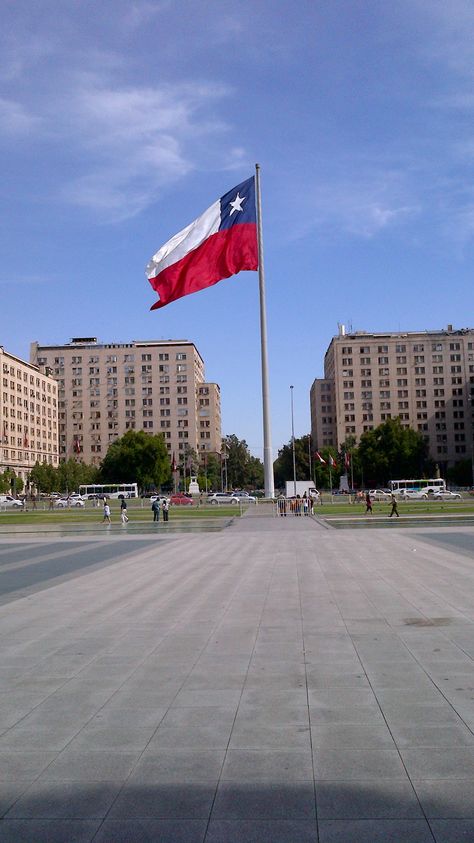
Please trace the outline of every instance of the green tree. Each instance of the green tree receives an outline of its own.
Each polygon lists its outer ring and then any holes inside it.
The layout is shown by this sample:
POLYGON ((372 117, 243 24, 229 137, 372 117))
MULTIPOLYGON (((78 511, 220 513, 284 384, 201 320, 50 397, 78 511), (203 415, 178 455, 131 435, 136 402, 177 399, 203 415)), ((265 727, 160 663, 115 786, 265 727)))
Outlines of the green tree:
POLYGON ((206 489, 217 491, 221 489, 221 463, 220 456, 214 453, 203 454, 203 462, 199 469, 198 483, 202 491, 206 489))
MULTIPOLYGON (((227 484, 229 488, 255 488, 255 479, 260 480, 261 476, 263 481, 263 465, 259 459, 251 455, 247 444, 245 440, 239 440, 235 433, 224 437, 222 445, 222 453, 226 455, 227 477, 227 484), (259 465, 261 466, 261 475, 259 465)), ((259 486, 264 485, 260 481, 259 486)))
POLYGON ((57 470, 51 465, 47 463, 36 462, 30 473, 30 484, 36 487, 37 491, 48 494, 52 492, 57 488, 58 478, 57 470))
POLYGON ((465 459, 458 462, 447 470, 447 478, 449 482, 459 486, 471 486, 473 483, 473 465, 471 459, 465 459))
POLYGON ((129 430, 110 446, 100 468, 100 478, 102 482, 137 482, 141 490, 152 487, 158 487, 169 481, 171 473, 170 461, 164 440, 161 435, 150 435, 142 431, 129 430))
POLYGON ((397 479, 423 477, 425 466, 430 465, 427 461, 428 450, 427 445, 421 433, 410 428, 403 427, 399 418, 388 420, 372 430, 362 434, 357 452, 364 478, 364 482, 366 486, 387 485, 390 479, 397 479))
MULTIPOLYGON (((286 481, 293 480, 294 476, 293 461, 293 443, 291 439, 290 442, 282 447, 278 452, 278 456, 274 463, 274 470, 275 484, 277 488, 284 488, 286 481)), ((309 434, 299 438, 295 438, 295 454, 296 480, 306 480, 310 479, 309 451, 308 445, 311 446, 309 434)))
POLYGON ((66 461, 61 462, 57 470, 57 474, 58 478, 57 485, 58 490, 62 492, 70 492, 78 489, 81 484, 89 484, 97 482, 99 471, 98 467, 88 465, 72 458, 66 461))

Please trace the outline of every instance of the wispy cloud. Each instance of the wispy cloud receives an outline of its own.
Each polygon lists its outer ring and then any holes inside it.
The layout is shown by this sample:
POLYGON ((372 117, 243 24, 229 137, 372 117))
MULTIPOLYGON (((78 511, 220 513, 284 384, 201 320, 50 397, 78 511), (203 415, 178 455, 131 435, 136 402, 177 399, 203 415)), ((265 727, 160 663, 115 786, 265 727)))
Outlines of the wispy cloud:
POLYGON ((102 212, 110 212, 111 218, 120 219, 137 214, 154 201, 163 185, 186 174, 196 166, 200 148, 213 136, 226 130, 226 125, 212 115, 212 106, 227 93, 222 86, 200 84, 168 85, 154 88, 146 87, 113 88, 81 80, 74 96, 70 98, 61 130, 79 150, 83 163, 83 172, 63 187, 62 194, 68 201, 102 212))

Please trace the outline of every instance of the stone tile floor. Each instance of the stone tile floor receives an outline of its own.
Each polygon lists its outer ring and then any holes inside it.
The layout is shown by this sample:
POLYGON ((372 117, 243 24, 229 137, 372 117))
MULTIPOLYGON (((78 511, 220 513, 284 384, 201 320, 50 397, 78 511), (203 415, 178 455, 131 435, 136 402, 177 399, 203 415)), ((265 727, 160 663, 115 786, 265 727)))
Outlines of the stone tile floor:
POLYGON ((5 585, 0 613, 0 841, 131 843, 363 843, 456 843, 474 839, 474 560, 468 552, 474 529, 446 527, 371 531, 328 530, 310 518, 273 519, 258 509, 221 533, 174 536, 168 541, 81 538, 37 541, 0 537, 0 590, 5 585))

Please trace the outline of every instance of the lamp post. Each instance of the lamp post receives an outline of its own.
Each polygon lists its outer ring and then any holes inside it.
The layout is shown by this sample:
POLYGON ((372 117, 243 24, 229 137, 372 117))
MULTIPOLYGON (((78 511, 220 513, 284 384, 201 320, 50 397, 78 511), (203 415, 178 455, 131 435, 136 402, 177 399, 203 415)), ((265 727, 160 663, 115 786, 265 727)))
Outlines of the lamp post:
POLYGON ((293 396, 293 385, 290 385, 291 405, 291 418, 292 440, 293 464, 294 497, 296 497, 296 462, 295 447, 294 424, 293 396))

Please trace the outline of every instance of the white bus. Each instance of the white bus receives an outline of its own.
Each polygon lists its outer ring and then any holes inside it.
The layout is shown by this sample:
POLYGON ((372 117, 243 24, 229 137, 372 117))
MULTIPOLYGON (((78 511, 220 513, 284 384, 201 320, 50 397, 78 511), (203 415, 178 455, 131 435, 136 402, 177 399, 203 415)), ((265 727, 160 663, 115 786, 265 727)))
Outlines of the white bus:
POLYGON ((136 482, 134 483, 104 484, 84 484, 79 486, 79 493, 83 498, 96 497, 103 498, 105 497, 113 499, 122 498, 129 499, 138 497, 138 487, 136 482))
POLYGON ((446 491, 446 483, 444 479, 440 478, 436 478, 432 479, 420 479, 394 480, 390 481, 390 488, 392 493, 396 495, 405 490, 410 489, 419 491, 423 491, 427 493, 433 493, 437 491, 446 491))

